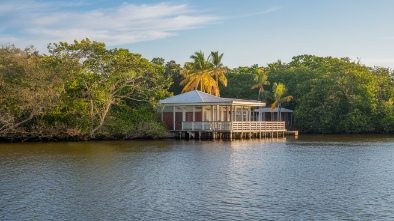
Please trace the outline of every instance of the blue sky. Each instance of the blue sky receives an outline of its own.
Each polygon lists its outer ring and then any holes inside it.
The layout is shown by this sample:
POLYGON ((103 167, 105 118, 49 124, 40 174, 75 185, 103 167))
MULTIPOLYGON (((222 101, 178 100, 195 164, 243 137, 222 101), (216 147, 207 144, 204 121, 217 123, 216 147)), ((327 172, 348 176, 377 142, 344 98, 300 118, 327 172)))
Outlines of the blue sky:
POLYGON ((0 5, 0 44, 10 43, 22 48, 33 44, 41 53, 47 53, 46 44, 54 42, 80 40, 84 38, 107 43, 108 48, 128 48, 131 52, 140 54, 149 60, 155 57, 161 57, 168 61, 173 60, 183 65, 195 51, 203 51, 207 56, 212 50, 224 53, 223 64, 231 68, 256 64, 263 66, 278 60, 289 62, 293 56, 308 54, 320 56, 349 57, 369 66, 378 66, 394 68, 394 1, 390 0, 180 0, 168 1, 146 0, 85 0, 81 1, 33 0, 1 0, 0 5))

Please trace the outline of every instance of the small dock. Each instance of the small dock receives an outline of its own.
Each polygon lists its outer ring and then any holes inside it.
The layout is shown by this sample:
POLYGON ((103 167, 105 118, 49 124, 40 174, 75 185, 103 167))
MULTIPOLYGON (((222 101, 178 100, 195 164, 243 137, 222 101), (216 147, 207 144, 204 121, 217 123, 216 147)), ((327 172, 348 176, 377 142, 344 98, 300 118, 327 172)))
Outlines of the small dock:
POLYGON ((177 137, 180 139, 225 139, 230 140, 234 139, 267 138, 274 138, 285 137, 285 135, 289 135, 293 136, 298 137, 298 131, 287 131, 285 128, 285 122, 253 121, 247 122, 181 122, 179 130, 175 130, 171 131, 173 137, 177 137))
POLYGON ((239 139, 266 139, 279 138, 283 138, 287 136, 291 136, 297 139, 298 137, 298 131, 273 131, 251 132, 209 132, 197 131, 199 132, 193 131, 173 131, 171 137, 175 138, 184 139, 202 139, 206 140, 211 139, 222 139, 226 140, 239 139))
POLYGON ((298 131, 285 131, 285 135, 291 135, 295 137, 296 138, 298 138, 298 131))

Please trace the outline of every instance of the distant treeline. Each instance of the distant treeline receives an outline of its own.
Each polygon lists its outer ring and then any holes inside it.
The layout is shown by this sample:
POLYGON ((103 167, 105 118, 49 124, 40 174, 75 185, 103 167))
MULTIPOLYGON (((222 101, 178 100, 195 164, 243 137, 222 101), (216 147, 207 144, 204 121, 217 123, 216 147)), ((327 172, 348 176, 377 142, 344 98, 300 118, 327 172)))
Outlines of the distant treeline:
MULTIPOLYGON (((270 85, 264 85, 265 91, 270 92, 272 88, 272 82, 280 82, 286 85, 287 89, 286 95, 294 97, 291 101, 282 105, 293 110, 297 129, 303 132, 314 133, 390 133, 394 132, 394 95, 393 72, 390 68, 376 67, 368 67, 357 62, 352 61, 348 58, 319 57, 310 55, 295 56, 290 63, 276 62, 260 68, 265 69, 270 85)), ((249 67, 240 67, 227 72, 228 88, 221 88, 222 96, 256 99, 258 93, 250 91, 248 87, 254 83, 253 72, 260 67, 255 66, 249 67)), ((265 99, 269 105, 273 102, 267 95, 265 99)))
MULTIPOLYGON (((150 61, 125 49, 106 49, 105 44, 87 39, 69 44, 64 42, 48 44, 48 53, 42 54, 32 47, 20 49, 12 45, 2 45, 0 51, 0 139, 10 141, 111 139, 156 138, 166 136, 166 129, 158 119, 156 108, 159 100, 181 92, 183 88, 180 84, 186 77, 182 66, 174 61, 165 62, 163 58, 155 58, 150 61)), ((290 63, 275 62, 264 67, 255 66, 230 69, 226 68, 227 87, 220 85, 220 96, 227 97, 249 99, 261 99, 269 105, 275 101, 270 94, 275 83, 283 83, 287 88, 285 96, 293 96, 292 100, 281 105, 294 110, 297 129, 303 132, 318 133, 352 133, 373 132, 394 133, 394 96, 393 73, 391 69, 379 67, 368 67, 346 58, 319 57, 308 55, 294 57, 290 63), (262 73, 266 74, 268 82, 260 87, 254 87, 262 73)))

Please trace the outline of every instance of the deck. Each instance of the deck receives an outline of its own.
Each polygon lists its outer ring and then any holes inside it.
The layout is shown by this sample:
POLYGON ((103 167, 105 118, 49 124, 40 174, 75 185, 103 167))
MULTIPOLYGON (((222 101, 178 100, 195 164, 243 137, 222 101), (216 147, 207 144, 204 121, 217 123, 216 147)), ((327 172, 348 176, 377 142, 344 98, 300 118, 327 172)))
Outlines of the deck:
POLYGON ((179 138, 187 138, 191 137, 196 138, 196 137, 201 138, 226 138, 231 139, 235 138, 268 137, 276 137, 283 136, 288 132, 285 127, 285 122, 273 121, 207 121, 197 122, 185 121, 183 122, 176 122, 176 130, 171 131, 178 134, 179 138))
POLYGON ((213 121, 193 122, 189 122, 185 121, 181 122, 181 126, 180 131, 194 131, 217 132, 273 132, 271 131, 277 132, 286 131, 285 126, 285 122, 263 121, 231 121, 233 122, 227 121, 213 121))

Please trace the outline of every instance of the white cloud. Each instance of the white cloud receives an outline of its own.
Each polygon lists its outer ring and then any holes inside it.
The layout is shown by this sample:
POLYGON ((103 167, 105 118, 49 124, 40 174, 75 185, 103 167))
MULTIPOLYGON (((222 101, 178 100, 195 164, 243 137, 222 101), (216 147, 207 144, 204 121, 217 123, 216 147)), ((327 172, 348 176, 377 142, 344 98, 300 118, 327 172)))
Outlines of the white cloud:
POLYGON ((280 7, 274 7, 264 10, 256 12, 251 13, 238 16, 232 18, 243 18, 256 16, 266 14, 272 13, 277 11, 281 9, 280 7))
POLYGON ((43 2, 27 0, 19 0, 14 1, 10 0, 9 1, 5 0, 0 3, 0 14, 4 16, 5 15, 11 15, 20 14, 31 13, 49 11, 59 10, 60 8, 69 7, 77 7, 82 5, 81 3, 71 2, 43 2))
POLYGON ((209 15, 200 15, 186 4, 176 5, 167 3, 149 4, 144 4, 140 5, 124 3, 114 8, 99 8, 91 10, 83 10, 83 5, 75 3, 59 2, 50 2, 50 3, 35 1, 11 1, 0 3, 0 17, 4 21, 0 23, 0 39, 7 39, 16 41, 11 43, 28 45, 32 44, 41 49, 51 42, 80 40, 86 38, 97 41, 102 41, 111 46, 160 39, 176 35, 178 31, 197 28, 211 24, 221 19, 217 17, 209 15))

